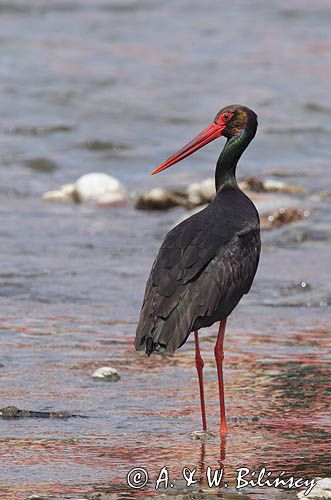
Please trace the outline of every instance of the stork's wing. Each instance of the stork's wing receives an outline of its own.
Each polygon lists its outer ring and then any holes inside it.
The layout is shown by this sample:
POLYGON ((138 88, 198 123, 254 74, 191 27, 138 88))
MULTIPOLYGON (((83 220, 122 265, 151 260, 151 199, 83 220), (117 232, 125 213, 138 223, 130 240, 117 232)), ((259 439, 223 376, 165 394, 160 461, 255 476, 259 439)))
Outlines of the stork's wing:
POLYGON ((212 224, 209 212, 210 204, 206 209, 180 224, 169 232, 153 265, 146 287, 144 300, 138 325, 135 343, 136 349, 143 349, 147 344, 147 352, 154 350, 164 350, 172 352, 184 343, 192 329, 211 324, 219 318, 214 319, 220 311, 220 303, 227 316, 239 301, 243 294, 248 292, 256 271, 260 249, 258 219, 254 226, 245 228, 241 233, 234 227, 224 228, 224 224, 219 226, 212 224), (204 325, 200 322, 204 318, 204 325))

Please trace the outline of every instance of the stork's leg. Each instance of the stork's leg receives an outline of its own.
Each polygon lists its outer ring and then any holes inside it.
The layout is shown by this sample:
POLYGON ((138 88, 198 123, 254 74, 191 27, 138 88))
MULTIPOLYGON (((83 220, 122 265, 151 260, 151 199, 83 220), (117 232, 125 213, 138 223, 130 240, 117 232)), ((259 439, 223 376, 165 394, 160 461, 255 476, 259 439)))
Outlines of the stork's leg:
POLYGON ((218 375, 219 391, 220 407, 221 429, 221 435, 226 435, 226 426, 225 407, 224 398, 223 375, 223 364, 224 354, 223 345, 226 323, 226 318, 220 322, 220 323, 217 341, 214 350, 217 368, 218 375))
POLYGON ((205 410, 204 392, 203 377, 203 371, 204 363, 200 353, 199 342, 198 331, 194 331, 195 339, 195 357, 196 367, 198 375, 200 394, 201 411, 203 428, 204 431, 207 431, 206 415, 205 410))

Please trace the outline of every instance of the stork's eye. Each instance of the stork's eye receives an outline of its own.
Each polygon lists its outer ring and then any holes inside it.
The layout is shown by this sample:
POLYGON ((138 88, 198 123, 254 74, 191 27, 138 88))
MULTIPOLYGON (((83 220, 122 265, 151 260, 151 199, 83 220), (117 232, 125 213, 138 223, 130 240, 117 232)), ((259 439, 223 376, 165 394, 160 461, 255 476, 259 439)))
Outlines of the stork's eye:
POLYGON ((234 115, 234 112, 224 112, 222 113, 217 115, 215 119, 215 123, 221 126, 224 126, 224 124, 230 121, 234 115))

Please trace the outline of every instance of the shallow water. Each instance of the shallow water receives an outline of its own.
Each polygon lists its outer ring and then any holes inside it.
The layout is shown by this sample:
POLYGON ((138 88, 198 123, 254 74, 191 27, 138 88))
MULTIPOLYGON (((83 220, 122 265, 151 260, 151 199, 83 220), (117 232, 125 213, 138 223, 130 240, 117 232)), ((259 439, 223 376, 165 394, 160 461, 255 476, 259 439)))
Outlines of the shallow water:
MULTIPOLYGON (((330 247, 331 197, 318 194, 330 191, 331 137, 329 91, 331 72, 331 9, 329 1, 234 2, 215 8, 215 2, 85 1, 14 0, 0 3, 1 32, 1 129, 0 209, 1 217, 0 327, 2 351, 0 373, 1 404, 36 410, 65 410, 88 418, 1 421, 0 498, 21 499, 35 493, 74 499, 91 492, 110 492, 121 498, 155 495, 155 479, 162 466, 167 466, 176 487, 167 493, 186 492, 181 473, 183 467, 197 468, 196 478, 204 476, 206 467, 223 465, 229 489, 221 488, 218 498, 239 498, 234 488, 237 467, 261 468, 307 478, 330 476, 330 421, 328 403, 330 348, 330 247), (253 287, 229 320, 225 343, 225 384, 229 430, 226 444, 214 438, 204 443, 190 439, 190 433, 201 428, 192 339, 173 357, 148 359, 133 350, 132 344, 146 280, 153 258, 166 231, 185 213, 180 209, 162 213, 138 212, 130 205, 111 209, 46 203, 39 196, 92 170, 116 175, 133 192, 156 186, 181 185, 210 176, 221 144, 215 143, 161 176, 151 177, 149 171, 207 124, 218 109, 230 102, 243 102, 259 113, 259 133, 241 162, 238 176, 265 175, 307 188, 307 195, 298 196, 294 202, 311 210, 308 220, 265 233, 260 267, 253 287), (132 491, 126 484, 126 475, 133 466, 147 468, 151 481, 145 489, 132 491), (116 384, 97 382, 89 378, 94 368, 105 365, 116 366, 122 377, 116 384)), ((202 333, 208 424, 217 437, 218 429, 217 378, 212 354, 217 325, 202 333)), ((249 488, 241 498, 295 498, 295 493, 277 489, 249 488)), ((199 489, 209 491, 204 480, 199 489)))

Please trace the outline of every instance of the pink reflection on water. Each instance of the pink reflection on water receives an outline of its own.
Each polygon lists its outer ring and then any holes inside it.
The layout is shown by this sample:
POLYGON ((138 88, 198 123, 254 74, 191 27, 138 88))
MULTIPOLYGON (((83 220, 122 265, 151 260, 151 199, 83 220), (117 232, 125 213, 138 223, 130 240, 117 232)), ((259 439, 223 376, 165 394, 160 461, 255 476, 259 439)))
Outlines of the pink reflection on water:
MULTIPOLYGON (((205 385, 207 420, 214 437, 206 441, 193 440, 190 434, 201 427, 198 388, 194 360, 194 346, 191 340, 174 356, 148 358, 134 351, 131 343, 135 326, 132 322, 97 322, 93 317, 81 324, 75 317, 53 315, 28 321, 29 329, 16 318, 9 322, 16 328, 3 339, 4 360, 14 352, 18 363, 16 373, 5 367, 1 369, 1 405, 14 404, 19 408, 65 410, 89 416, 88 419, 60 421, 27 419, 3 422, 7 438, 0 440, 1 454, 7 465, 6 477, 1 477, 3 498, 15 492, 18 498, 25 498, 25 492, 75 495, 95 491, 127 495, 126 475, 134 466, 147 468, 150 478, 149 486, 134 494, 143 498, 156 494, 153 485, 162 467, 166 466, 179 491, 184 491, 183 467, 195 468, 199 488, 206 488, 206 468, 224 467, 224 481, 234 488, 236 468, 249 466, 255 470, 265 466, 274 473, 284 470, 289 474, 307 477, 324 476, 327 472, 326 456, 330 424, 328 405, 328 392, 330 385, 326 362, 328 351, 326 339, 327 326, 321 319, 314 329, 308 324, 302 329, 298 320, 285 321, 279 336, 265 329, 261 320, 258 329, 238 327, 236 317, 230 321, 225 344, 225 383, 228 424, 227 440, 221 443, 219 437, 219 408, 217 394, 217 377, 213 354, 215 327, 203 333, 201 346, 205 364, 205 385), (90 379, 91 370, 104 364, 118 368, 122 378, 116 384, 98 383, 90 379), (19 475, 24 466, 24 479, 19 475), (34 371, 32 362, 39 367, 34 371)), ((223 488, 220 493, 226 498, 227 493, 223 488)), ((8 326, 8 320, 1 321, 8 326)))

